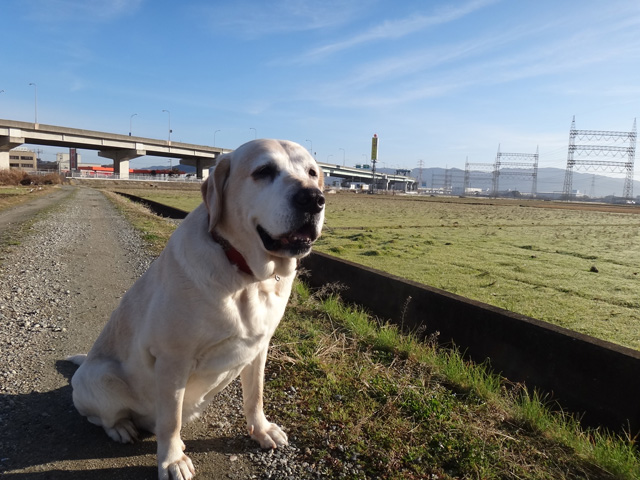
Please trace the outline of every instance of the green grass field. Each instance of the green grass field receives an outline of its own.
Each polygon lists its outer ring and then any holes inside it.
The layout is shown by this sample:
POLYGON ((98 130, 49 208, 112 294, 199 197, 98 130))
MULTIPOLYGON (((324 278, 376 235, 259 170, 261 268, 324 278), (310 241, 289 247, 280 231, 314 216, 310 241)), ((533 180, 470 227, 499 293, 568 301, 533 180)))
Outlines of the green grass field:
POLYGON ((325 232, 316 249, 425 284, 640 350, 640 329, 638 324, 640 309, 640 216, 635 214, 533 207, 524 202, 445 202, 418 198, 329 195, 325 232))
MULTIPOLYGON (((604 212, 577 205, 568 209, 566 204, 540 202, 398 196, 375 196, 356 194, 328 194, 325 230, 315 249, 425 284, 635 349, 640 349, 640 219, 640 209, 603 207, 604 212)), ((147 198, 187 210, 193 209, 200 201, 199 192, 155 192, 142 194, 147 198)))

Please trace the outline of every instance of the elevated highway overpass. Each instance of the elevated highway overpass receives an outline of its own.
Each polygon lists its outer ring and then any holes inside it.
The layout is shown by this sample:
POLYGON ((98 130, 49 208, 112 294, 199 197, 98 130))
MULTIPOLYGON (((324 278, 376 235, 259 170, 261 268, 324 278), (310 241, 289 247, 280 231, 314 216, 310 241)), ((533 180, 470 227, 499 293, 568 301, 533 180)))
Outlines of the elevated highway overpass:
POLYGON ((146 155, 169 158, 179 158, 181 164, 195 166, 198 178, 206 178, 209 169, 215 162, 216 157, 223 153, 231 150, 221 148, 139 137, 80 129, 0 119, 0 154, 18 146, 26 144, 54 146, 93 150, 97 150, 99 156, 112 160, 114 165, 114 173, 119 174, 120 178, 128 178, 130 160, 146 155))
MULTIPOLYGON (((122 180, 129 177, 129 161, 142 156, 153 156, 180 159, 180 164, 196 167, 197 177, 202 179, 208 177, 208 169, 215 164, 216 158, 223 153, 232 151, 229 149, 133 136, 42 124, 0 119, 0 169, 9 168, 8 159, 9 150, 24 144, 41 145, 93 150, 97 151, 99 156, 113 161, 114 171, 122 180), (2 159, 4 154, 7 160, 4 166, 2 159)), ((326 176, 370 184, 374 181, 374 174, 369 170, 318 162, 326 176)), ((376 188, 387 189, 395 185, 401 185, 405 189, 413 189, 416 180, 407 176, 375 173, 376 188)))
MULTIPOLYGON (((325 175, 331 177, 344 179, 348 181, 365 183, 369 184, 373 183, 374 175, 372 171, 368 169, 362 169, 320 162, 318 162, 325 175)), ((414 190, 416 186, 416 180, 411 177, 380 172, 376 172, 375 175, 376 188, 386 190, 399 185, 404 190, 414 190)))

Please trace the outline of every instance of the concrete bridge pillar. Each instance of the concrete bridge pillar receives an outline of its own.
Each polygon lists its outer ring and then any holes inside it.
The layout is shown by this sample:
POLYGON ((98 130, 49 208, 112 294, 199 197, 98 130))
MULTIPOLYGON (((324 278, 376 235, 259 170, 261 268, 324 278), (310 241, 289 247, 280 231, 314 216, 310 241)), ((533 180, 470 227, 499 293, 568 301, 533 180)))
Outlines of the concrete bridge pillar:
POLYGON ((111 150, 103 150, 98 152, 99 156, 113 160, 114 168, 114 174, 118 174, 120 179, 129 179, 129 170, 130 160, 147 154, 145 150, 131 149, 113 149, 111 150))
POLYGON ((204 180, 208 179, 209 173, 209 168, 215 164, 215 158, 193 157, 188 157, 180 159, 180 164, 192 166, 196 166, 196 174, 197 178, 204 180))
POLYGON ((197 178, 204 180, 208 179, 209 173, 209 168, 212 166, 210 161, 205 161, 202 159, 198 159, 196 167, 196 170, 197 178))
POLYGON ((8 132, 10 134, 0 136, 0 170, 6 170, 10 169, 10 150, 25 143, 25 139, 20 129, 10 128, 8 132))
POLYGON ((129 178, 130 159, 125 160, 114 160, 114 174, 118 175, 120 179, 125 179, 129 178))
POLYGON ((9 155, 9 151, 5 152, 0 151, 0 170, 6 170, 10 169, 9 155))

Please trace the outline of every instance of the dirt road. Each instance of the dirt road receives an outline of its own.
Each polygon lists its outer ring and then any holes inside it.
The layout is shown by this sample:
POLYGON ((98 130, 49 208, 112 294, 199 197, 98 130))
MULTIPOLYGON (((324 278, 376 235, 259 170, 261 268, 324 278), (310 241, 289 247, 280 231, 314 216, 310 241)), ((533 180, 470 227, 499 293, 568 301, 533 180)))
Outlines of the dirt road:
MULTIPOLYGON (((0 213, 0 229, 5 240, 10 236, 13 242, 0 250, 0 433, 0 477, 21 479, 156 479, 155 437, 149 436, 134 445, 121 445, 110 440, 101 429, 88 423, 73 407, 69 380, 76 367, 63 360, 67 355, 87 352, 122 295, 151 262, 138 236, 100 191, 88 188, 66 186, 52 194, 25 205, 0 213), (34 215, 39 215, 29 228, 20 227, 34 215), (47 205, 55 205, 44 213, 36 214, 47 205)), ((245 434, 239 385, 235 383, 219 396, 203 417, 183 429, 183 438, 197 471, 198 479, 301 478, 302 461, 296 448, 290 447, 274 452, 263 452, 245 434)))

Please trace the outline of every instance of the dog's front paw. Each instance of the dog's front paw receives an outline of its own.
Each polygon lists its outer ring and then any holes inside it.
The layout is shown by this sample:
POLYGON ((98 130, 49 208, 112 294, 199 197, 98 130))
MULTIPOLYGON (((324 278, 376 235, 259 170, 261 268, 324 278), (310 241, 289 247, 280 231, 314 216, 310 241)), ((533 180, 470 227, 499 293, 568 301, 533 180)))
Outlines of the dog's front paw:
POLYGON ((271 423, 266 423, 265 428, 257 429, 252 426, 250 427, 249 432, 252 439, 257 441, 260 444, 261 448, 267 449, 271 448, 272 449, 289 444, 288 443, 288 438, 286 434, 277 424, 271 423))
POLYGON ((158 468, 158 476, 159 480, 189 480, 193 478, 195 474, 195 470, 190 458, 181 451, 184 450, 184 445, 181 441, 179 444, 180 452, 176 449, 173 454, 168 455, 166 460, 161 461, 159 457, 158 468))
POLYGON ((195 474, 195 470, 192 463, 191 459, 187 456, 183 454, 181 458, 171 463, 159 465, 158 472, 159 480, 189 480, 193 478, 195 474))

